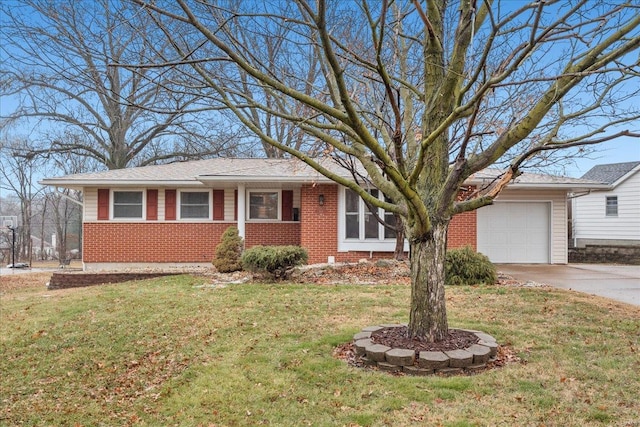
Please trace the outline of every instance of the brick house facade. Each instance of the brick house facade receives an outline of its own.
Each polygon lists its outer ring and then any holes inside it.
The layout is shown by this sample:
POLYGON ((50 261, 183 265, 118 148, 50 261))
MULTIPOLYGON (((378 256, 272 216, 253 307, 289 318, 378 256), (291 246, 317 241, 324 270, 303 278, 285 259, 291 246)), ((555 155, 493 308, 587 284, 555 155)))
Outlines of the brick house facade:
MULTIPOLYGON (((129 222, 111 222, 108 213, 107 189, 97 189, 99 211, 101 205, 103 211, 95 221, 84 222, 83 261, 88 264, 115 264, 139 263, 162 264, 166 263, 187 264, 209 263, 212 259, 221 236, 228 226, 237 226, 237 220, 225 221, 223 216, 203 222, 180 222, 175 219, 175 208, 165 206, 165 212, 170 211, 169 218, 158 218, 155 202, 158 194, 173 194, 173 189, 151 189, 146 192, 154 194, 152 202, 147 199, 145 220, 129 222), (149 211, 154 213, 150 218, 149 211)), ((304 185, 300 188, 300 221, 246 222, 245 227, 245 248, 260 245, 298 245, 308 250, 310 263, 327 262, 330 257, 337 262, 354 262, 364 258, 378 259, 391 257, 394 251, 338 251, 338 186, 334 184, 304 185), (317 202, 321 194, 324 200, 322 206, 317 202)), ((449 247, 459 247, 467 245, 475 247, 475 211, 453 217, 449 232, 449 247)))
MULTIPOLYGON (((307 249, 310 263, 344 262, 391 257, 395 248, 395 234, 378 223, 355 192, 336 184, 296 159, 211 159, 205 160, 48 178, 42 184, 74 189, 83 193, 83 263, 86 270, 109 269, 133 266, 178 265, 210 265, 222 234, 228 226, 237 226, 247 248, 257 245, 298 245, 307 249)), ((570 178, 524 173, 506 188, 491 206, 457 215, 451 221, 448 233, 448 248, 469 246, 488 255, 495 262, 567 263, 567 192, 593 188, 593 184, 570 178)), ((500 171, 475 174, 465 185, 467 191, 492 181, 500 171)), ((349 180, 351 174, 329 161, 325 166, 349 180)), ((368 192, 382 200, 384 196, 374 187, 368 192)), ((378 209, 378 215, 392 221, 392 215, 378 209)))

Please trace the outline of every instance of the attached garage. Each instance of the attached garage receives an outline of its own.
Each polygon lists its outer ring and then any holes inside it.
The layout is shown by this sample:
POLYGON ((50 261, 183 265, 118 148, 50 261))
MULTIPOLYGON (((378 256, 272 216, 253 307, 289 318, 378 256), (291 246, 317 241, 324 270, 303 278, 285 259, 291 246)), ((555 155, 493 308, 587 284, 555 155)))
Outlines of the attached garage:
POLYGON ((551 202, 530 202, 502 201, 479 209, 477 213, 477 250, 486 255, 495 263, 551 263, 551 202))

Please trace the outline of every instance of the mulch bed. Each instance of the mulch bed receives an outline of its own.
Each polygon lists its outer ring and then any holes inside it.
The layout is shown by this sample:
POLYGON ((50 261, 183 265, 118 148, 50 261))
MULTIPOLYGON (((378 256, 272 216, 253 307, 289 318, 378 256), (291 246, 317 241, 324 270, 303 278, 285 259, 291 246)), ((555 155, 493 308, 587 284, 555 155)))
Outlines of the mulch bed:
POLYGON ((447 351, 467 348, 479 341, 479 338, 474 334, 470 332, 454 329, 450 329, 447 336, 444 340, 433 343, 427 342, 418 338, 412 338, 408 337, 408 327, 404 326, 400 327, 392 327, 381 329, 372 333, 371 338, 372 342, 394 348, 413 350, 417 352, 424 351, 447 351))

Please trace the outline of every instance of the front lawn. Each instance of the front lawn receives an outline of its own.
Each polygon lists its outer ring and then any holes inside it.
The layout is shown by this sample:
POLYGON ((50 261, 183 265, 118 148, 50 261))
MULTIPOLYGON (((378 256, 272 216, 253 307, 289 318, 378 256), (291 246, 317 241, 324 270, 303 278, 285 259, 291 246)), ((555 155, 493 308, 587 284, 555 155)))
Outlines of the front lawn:
POLYGON ((364 326, 408 321, 408 285, 358 285, 240 284, 214 289, 201 277, 183 276, 67 290, 46 291, 43 276, 34 275, 42 284, 15 286, 9 276, 0 277, 0 425, 110 426, 115 425, 239 426, 250 425, 376 426, 451 425, 638 426, 640 378, 640 309, 595 297, 551 289, 496 286, 448 288, 449 326, 484 330, 515 351, 521 360, 474 376, 421 378, 391 375, 353 368, 331 355, 336 346, 347 341, 364 326))

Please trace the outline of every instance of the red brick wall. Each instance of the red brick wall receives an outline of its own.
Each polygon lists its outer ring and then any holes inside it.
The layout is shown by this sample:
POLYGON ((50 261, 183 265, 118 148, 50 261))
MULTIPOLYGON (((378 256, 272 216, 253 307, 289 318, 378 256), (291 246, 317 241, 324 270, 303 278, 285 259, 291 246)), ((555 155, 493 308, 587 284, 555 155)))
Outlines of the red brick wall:
POLYGON ((163 263, 182 263, 209 262, 213 259, 216 247, 222 234, 233 223, 125 223, 101 222, 101 223, 84 223, 83 254, 83 260, 88 263, 109 262, 116 263, 136 262, 163 263))
POLYGON ((249 248, 256 245, 300 245, 300 223, 296 222, 284 222, 280 223, 245 223, 245 247, 249 248))
POLYGON ((471 246, 475 251, 477 248, 477 218, 476 211, 470 211, 454 216, 450 223, 448 231, 447 242, 448 248, 457 248, 467 246, 471 246))
POLYGON ((327 262, 327 256, 335 256, 338 262, 337 244, 338 202, 338 186, 333 184, 324 184, 320 185, 303 185, 301 189, 301 203, 300 210, 301 230, 300 245, 307 250, 309 257, 309 264, 327 262), (324 204, 320 207, 319 200, 320 195, 324 195, 324 204))
MULTIPOLYGON (((109 262, 114 263, 183 263, 210 262, 213 258, 222 233, 233 223, 115 223, 84 223, 84 234, 83 261, 89 263, 109 262)), ((269 245, 300 245, 300 223, 246 223, 246 246, 250 247, 258 244, 269 245)))

